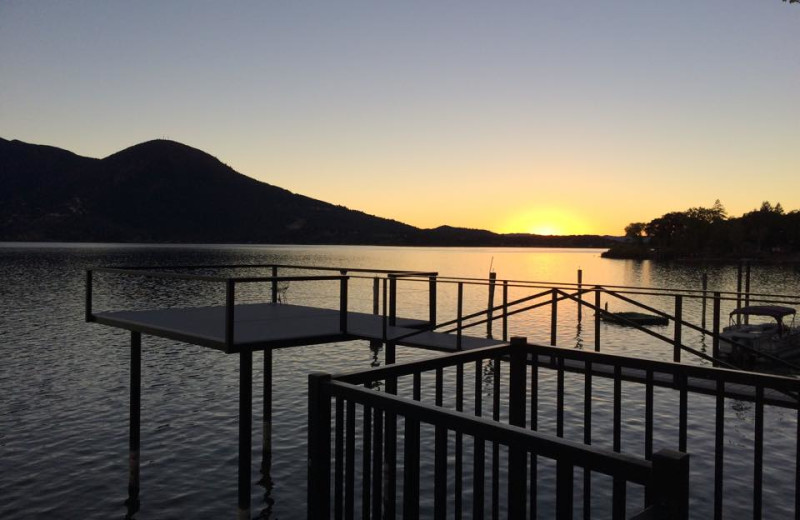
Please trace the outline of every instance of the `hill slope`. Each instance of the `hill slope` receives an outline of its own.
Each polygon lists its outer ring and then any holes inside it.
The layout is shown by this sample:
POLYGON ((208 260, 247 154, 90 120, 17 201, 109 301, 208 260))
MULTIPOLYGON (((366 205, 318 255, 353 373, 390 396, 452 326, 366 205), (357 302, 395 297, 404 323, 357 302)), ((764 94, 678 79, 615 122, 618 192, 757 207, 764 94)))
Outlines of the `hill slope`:
POLYGON ((470 246, 606 247, 611 241, 596 236, 546 237, 526 234, 501 235, 487 231, 447 227, 426 230, 310 198, 242 175, 205 152, 169 140, 155 140, 139 144, 102 159, 87 158, 56 148, 0 139, 0 241, 81 241, 114 242, 355 244, 470 246))
POLYGON ((2 140, 0 144, 0 185, 2 194, 0 213, 0 240, 85 240, 89 241, 273 243, 393 243, 419 231, 414 227, 319 201, 241 175, 206 153, 172 141, 159 140, 142 143, 100 160, 84 158, 58 149, 2 140))

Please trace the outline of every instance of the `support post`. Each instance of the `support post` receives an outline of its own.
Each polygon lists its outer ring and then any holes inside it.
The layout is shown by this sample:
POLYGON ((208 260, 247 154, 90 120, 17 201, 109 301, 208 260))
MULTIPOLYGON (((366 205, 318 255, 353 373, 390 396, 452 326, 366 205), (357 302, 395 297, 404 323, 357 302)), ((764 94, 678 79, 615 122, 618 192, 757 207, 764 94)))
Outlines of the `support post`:
POLYGON ((278 272, 278 267, 273 265, 271 269, 272 274, 271 289, 271 300, 273 304, 278 302, 278 283, 276 279, 278 272))
POLYGON ((264 349, 263 370, 263 408, 262 415, 263 431, 262 460, 261 471, 265 481, 269 479, 271 465, 272 451, 271 447, 272 431, 271 425, 272 405, 272 351, 269 347, 264 349))
POLYGON ((487 338, 492 338, 493 315, 494 299, 495 288, 496 280, 496 272, 490 272, 489 275, 488 298, 487 313, 487 338))
POLYGON ((225 338, 226 348, 229 353, 232 349, 234 340, 234 329, 235 317, 234 313, 235 305, 235 281, 229 278, 226 282, 226 298, 225 321, 225 338))
POLYGON ((552 346, 556 346, 557 340, 557 322, 558 318, 557 311, 557 306, 558 290, 554 288, 551 293, 552 293, 551 312, 551 320, 550 343, 552 346))
POLYGON ((702 305, 701 326, 702 330, 706 328, 707 300, 708 276, 707 273, 704 272, 702 275, 702 305))
POLYGON ((463 304, 463 282, 458 282, 457 289, 457 320, 456 343, 456 350, 462 350, 462 326, 463 304))
POLYGON ((388 314, 387 297, 388 293, 387 288, 387 279, 383 278, 383 284, 382 307, 383 308, 382 315, 382 336, 383 342, 387 342, 387 326, 388 314))
POLYGON ((682 295, 675 295, 675 308, 674 331, 674 344, 673 361, 679 364, 681 360, 682 340, 682 295))
POLYGON ((714 292, 713 303, 713 320, 712 331, 713 335, 712 344, 712 355, 714 359, 714 367, 719 366, 718 360, 720 355, 719 350, 720 315, 721 296, 719 292, 714 292))
POLYGON ((239 439, 238 462, 238 520, 248 520, 250 516, 251 482, 251 473, 250 469, 251 459, 252 403, 252 350, 245 348, 239 353, 240 360, 239 389, 239 439))
POLYGON ((308 455, 307 516, 308 520, 326 519, 330 517, 330 441, 331 437, 330 384, 331 374, 316 372, 308 375, 308 455))
POLYGON ((595 308, 594 339, 594 349, 596 352, 600 352, 601 340, 600 331, 601 311, 601 290, 599 286, 595 288, 595 304, 594 302, 595 308))
POLYGON ((582 320, 582 308, 583 304, 582 299, 582 287, 583 273, 582 269, 578 269, 577 274, 577 285, 578 293, 577 297, 578 299, 577 314, 578 324, 580 324, 582 320))
POLYGON ((129 434, 129 473, 128 496, 126 503, 130 515, 138 511, 139 507, 140 475, 140 420, 141 398, 141 332, 131 332, 131 352, 130 385, 129 434))
POLYGON ((396 325, 397 299, 397 276, 390 274, 389 277, 389 325, 394 326, 396 325))
POLYGON ((350 278, 342 273, 340 280, 340 331, 343 333, 347 333, 348 327, 348 279, 350 278))
MULTIPOLYGON (((509 411, 509 423, 513 426, 525 428, 526 424, 525 412, 526 408, 526 382, 527 354, 526 349, 527 341, 525 337, 512 337, 510 351, 509 411)), ((509 460, 508 496, 509 518, 524 518, 526 510, 527 468, 527 458, 524 450, 511 443, 508 454, 509 460)))
POLYGON ((508 281, 504 279, 503 284, 503 301, 502 334, 502 340, 507 342, 508 336, 508 281))
POLYGON ((689 516, 689 481, 690 455, 677 451, 663 449, 653 455, 653 486, 652 495, 658 510, 657 518, 668 518, 674 520, 687 520, 689 516))
POLYGON ((432 329, 436 327, 437 309, 437 276, 429 276, 429 318, 430 326, 432 329))
POLYGON ((379 280, 376 276, 373 280, 373 315, 378 315, 380 311, 380 293, 379 280))
POLYGON ((93 307, 93 272, 90 268, 86 272, 85 300, 85 322, 93 322, 94 318, 92 309, 93 307))
MULTIPOLYGON (((379 278, 375 277, 373 280, 373 310, 373 315, 380 315, 380 285, 379 278)), ((370 340, 370 349, 377 351, 381 346, 383 341, 377 340, 370 340)))
MULTIPOLYGON (((736 305, 737 310, 741 308, 742 290, 742 270, 743 266, 741 260, 737 265, 737 282, 736 305)), ((737 314, 736 318, 737 322, 737 326, 741 324, 741 315, 737 314)))
MULTIPOLYGON (((749 307, 750 301, 750 292, 751 284, 750 286, 751 278, 751 264, 749 260, 746 262, 745 277, 745 288, 744 305, 749 307)), ((749 315, 744 315, 745 324, 749 324, 749 315)))

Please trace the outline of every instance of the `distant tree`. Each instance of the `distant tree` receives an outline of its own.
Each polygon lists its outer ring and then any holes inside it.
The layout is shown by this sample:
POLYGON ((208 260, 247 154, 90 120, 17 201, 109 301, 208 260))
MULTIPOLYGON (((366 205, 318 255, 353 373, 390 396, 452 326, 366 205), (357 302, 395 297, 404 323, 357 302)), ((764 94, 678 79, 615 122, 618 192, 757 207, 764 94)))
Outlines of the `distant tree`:
POLYGON ((625 227, 625 237, 631 239, 637 242, 641 242, 646 232, 646 224, 642 222, 635 222, 631 223, 625 227))

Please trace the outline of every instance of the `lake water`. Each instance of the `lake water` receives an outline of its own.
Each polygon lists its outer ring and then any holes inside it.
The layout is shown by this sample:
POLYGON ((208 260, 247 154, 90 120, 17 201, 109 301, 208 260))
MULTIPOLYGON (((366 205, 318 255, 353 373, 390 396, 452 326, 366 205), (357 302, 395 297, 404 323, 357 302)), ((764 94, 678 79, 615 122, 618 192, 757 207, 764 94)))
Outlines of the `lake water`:
MULTIPOLYGON (((486 277, 491 263, 499 279, 575 282, 578 268, 586 284, 700 288, 701 272, 708 272, 710 290, 735 290, 736 270, 730 266, 687 266, 601 259, 599 250, 414 248, 319 246, 154 246, 0 244, 0 503, 0 518, 124 518, 127 492, 127 455, 129 334, 83 321, 84 269, 95 266, 271 263, 437 271, 443 276, 486 277)), ((213 350, 145 336, 143 343, 141 508, 135 518, 232 518, 236 503, 238 359, 213 350)), ((305 514, 305 484, 306 374, 318 370, 333 372, 366 368, 381 360, 365 341, 278 350, 274 354, 273 456, 271 490, 254 493, 253 512, 269 518, 303 518, 305 514)), ((765 477, 766 518, 788 518, 793 507, 793 464, 784 469, 780 459, 794 456, 794 413, 773 410, 767 414, 765 430, 773 433, 765 450, 766 463, 775 467, 765 477)), ((221 303, 219 290, 182 285, 175 291, 155 283, 146 286, 119 280, 98 280, 97 310, 154 305, 221 303)), ((737 461, 737 449, 751 443, 753 417, 750 405, 728 401, 726 468, 726 516, 749 511, 747 462, 737 461)), ((603 352, 670 360, 671 348, 634 331, 603 324, 603 352)), ((754 266, 752 290, 767 293, 800 294, 800 273, 788 268, 754 266)), ((574 305, 559 306, 558 345, 579 348, 593 345, 591 318, 584 310, 584 325, 578 323, 574 305)), ((549 342, 549 310, 545 308, 513 319, 509 331, 539 342, 549 342)), ((288 290, 289 301, 336 307, 336 287, 294 284, 288 290)), ((427 293, 424 287, 400 284, 399 314, 426 316, 427 293)), ((713 438, 713 426, 695 414, 689 451, 702 451, 713 438)), ((370 280, 354 280, 350 308, 361 310, 371 309, 370 280)), ((466 286, 465 313, 486 307, 486 287, 466 286)), ((454 318, 454 287, 440 289, 439 320, 454 318)), ((259 354, 255 356, 254 410, 259 410, 261 371, 259 354)), ((699 323, 700 301, 684 301, 686 319, 699 323)), ((253 482, 258 482, 260 434, 254 427, 253 482)), ((699 334, 684 331, 685 343, 709 351, 699 334)), ((436 354, 398 348, 399 361, 436 354)), ((692 501, 702 519, 710 491, 692 501)), ((637 455, 642 441, 634 435, 622 443, 637 455)), ((581 402, 577 396, 566 417, 580 416, 581 402)), ((655 417, 673 429, 671 412, 665 411, 655 417)), ((596 438, 601 438, 611 426, 597 424, 596 438)), ((652 298, 647 301, 669 310, 671 303, 652 298)), ((260 294, 243 292, 242 299, 258 299, 260 294)), ((624 305, 611 301, 611 310, 625 310, 624 305)), ((554 422, 542 418, 542 428, 547 431, 554 422)), ((733 304, 725 302, 724 315, 733 304)), ((699 467, 709 464, 699 457, 699 467)))

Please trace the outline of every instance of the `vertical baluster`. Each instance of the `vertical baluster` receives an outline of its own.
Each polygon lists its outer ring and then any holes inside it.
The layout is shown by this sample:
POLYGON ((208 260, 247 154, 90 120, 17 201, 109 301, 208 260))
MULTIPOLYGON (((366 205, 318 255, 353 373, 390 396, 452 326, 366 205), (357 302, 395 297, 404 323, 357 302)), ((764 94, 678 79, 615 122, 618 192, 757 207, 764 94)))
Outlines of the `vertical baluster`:
MULTIPOLYGON (((511 425, 524 428, 526 424, 526 372, 527 342, 525 337, 514 337, 511 341, 509 387, 509 421, 511 425)), ((510 518, 524 518, 526 505, 525 495, 527 484, 525 451, 518 446, 510 445, 508 451, 508 510, 510 518)))
POLYGON ((344 475, 344 402, 341 397, 337 397, 335 407, 335 445, 334 478, 334 519, 339 520, 343 519, 343 497, 344 475))
MULTIPOLYGON (((485 451, 485 442, 482 438, 475 436, 474 441, 473 468, 473 497, 472 518, 476 520, 482 519, 484 514, 485 451)), ((479 417, 482 415, 482 391, 483 361, 479 360, 475 362, 474 400, 474 414, 479 417)))
POLYGON ((362 464, 362 519, 369 520, 370 516, 371 492, 371 485, 372 435, 372 413, 371 406, 363 405, 363 441, 362 464))
MULTIPOLYGON (((530 426, 531 430, 538 431, 538 373, 539 357, 534 348, 532 358, 530 376, 530 385, 531 389, 530 394, 530 426)), ((529 506, 530 514, 530 518, 536 519, 538 511, 538 456, 531 452, 530 459, 530 502, 529 506)))
MULTIPOLYGON (((492 518, 496 520, 499 518, 499 474, 500 469, 499 458, 499 444, 493 441, 492 446, 492 518)), ((500 415, 500 392, 501 370, 501 358, 496 356, 493 360, 493 414, 492 416, 494 421, 499 421, 500 415)))
MULTIPOLYGON (((614 386, 613 409, 613 449, 616 453, 621 451, 621 385, 622 381, 621 374, 621 365, 614 365, 614 386)), ((616 519, 625 519, 626 492, 627 482, 621 478, 613 478, 613 505, 612 518, 616 519)))
POLYGON ((688 409, 688 376, 685 374, 677 373, 680 382, 679 399, 679 451, 686 453, 687 451, 688 409))
MULTIPOLYGON (((463 475, 463 464, 462 460, 463 454, 463 434, 458 430, 455 434, 455 497, 454 514, 456 519, 462 518, 462 495, 463 487, 462 483, 463 475)), ((463 412, 464 376, 464 367, 462 363, 456 365, 456 411, 463 412)))
POLYGON ((420 425, 418 421, 407 416, 405 420, 404 447, 404 476, 403 499, 403 515, 405 519, 419 519, 419 464, 420 460, 419 449, 420 425))
MULTIPOLYGON (((446 514, 447 488, 447 430, 445 427, 436 425, 435 430, 434 478, 434 513, 436 518, 444 518, 446 514)), ((443 368, 437 368, 435 372, 435 405, 441 407, 443 404, 443 368)))
MULTIPOLYGON (((586 359, 584 374, 585 378, 584 387, 584 444, 591 445, 592 439, 592 362, 586 359)), ((591 519, 591 473, 588 469, 584 469, 583 474, 584 479, 583 488, 583 516, 585 520, 591 519)))
POLYGON ((462 326, 463 304, 463 282, 458 282, 457 289, 457 311, 456 342, 456 350, 462 350, 462 326))
POLYGON ((571 520, 573 516, 573 466, 568 460, 558 459, 556 470, 557 471, 556 486, 557 501, 556 506, 556 520, 571 520))
POLYGON ((354 518, 355 471, 355 414, 356 416, 355 403, 352 401, 348 401, 346 407, 346 448, 345 471, 345 486, 344 515, 345 519, 350 520, 354 518))
POLYGON ((372 519, 381 520, 382 507, 383 465, 383 414, 382 410, 376 408, 374 411, 374 428, 372 482, 372 519))

